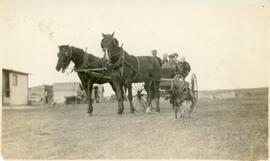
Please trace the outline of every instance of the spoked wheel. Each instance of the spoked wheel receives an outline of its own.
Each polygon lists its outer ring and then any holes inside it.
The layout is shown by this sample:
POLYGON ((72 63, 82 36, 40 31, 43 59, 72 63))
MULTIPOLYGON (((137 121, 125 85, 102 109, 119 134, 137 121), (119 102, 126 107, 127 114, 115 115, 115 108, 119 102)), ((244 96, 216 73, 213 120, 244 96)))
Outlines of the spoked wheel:
POLYGON ((147 96, 146 92, 144 88, 144 83, 133 83, 132 86, 133 102, 133 103, 135 107, 138 106, 142 107, 143 111, 147 110, 146 109, 147 103, 147 96))
POLYGON ((173 88, 178 90, 181 91, 182 91, 185 86, 185 82, 183 76, 179 75, 178 75, 174 76, 174 77, 171 83, 171 89, 173 89, 173 88))
POLYGON ((191 77, 191 91, 193 95, 195 102, 199 101, 198 100, 198 87, 196 75, 193 73, 191 77))

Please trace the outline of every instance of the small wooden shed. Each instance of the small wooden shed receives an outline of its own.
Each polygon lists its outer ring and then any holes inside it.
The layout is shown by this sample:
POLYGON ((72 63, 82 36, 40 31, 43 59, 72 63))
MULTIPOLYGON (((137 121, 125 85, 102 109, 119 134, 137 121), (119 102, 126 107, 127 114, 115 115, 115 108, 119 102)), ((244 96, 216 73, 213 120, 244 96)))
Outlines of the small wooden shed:
POLYGON ((10 69, 6 69, 4 67, 2 70, 2 104, 5 105, 24 105, 28 104, 28 77, 29 73, 27 73, 10 69))

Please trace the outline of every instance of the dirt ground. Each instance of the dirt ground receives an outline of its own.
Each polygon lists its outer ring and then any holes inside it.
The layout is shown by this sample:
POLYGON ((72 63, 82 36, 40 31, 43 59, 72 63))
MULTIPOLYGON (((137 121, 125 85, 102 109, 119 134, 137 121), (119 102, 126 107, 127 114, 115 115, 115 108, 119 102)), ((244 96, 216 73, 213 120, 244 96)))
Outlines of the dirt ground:
POLYGON ((147 114, 139 110, 136 114, 130 114, 129 106, 126 104, 125 112, 122 117, 117 115, 117 103, 108 103, 94 104, 94 115, 90 118, 86 113, 87 105, 73 105, 54 107, 50 107, 27 109, 3 109, 2 148, 2 153, 5 159, 231 159, 235 160, 242 159, 247 160, 268 159, 267 141, 268 135, 268 100, 267 96, 254 97, 252 96, 232 99, 205 99, 199 101, 190 121, 179 120, 175 121, 173 112, 168 102, 161 101, 161 113, 154 112, 147 114))

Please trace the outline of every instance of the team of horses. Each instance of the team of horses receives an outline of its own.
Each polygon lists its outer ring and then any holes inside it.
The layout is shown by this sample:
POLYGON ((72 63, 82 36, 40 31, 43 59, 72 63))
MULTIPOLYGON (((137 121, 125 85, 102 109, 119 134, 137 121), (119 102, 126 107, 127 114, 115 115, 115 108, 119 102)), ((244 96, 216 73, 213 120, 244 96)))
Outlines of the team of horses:
POLYGON ((89 101, 88 112, 91 116, 93 112, 92 98, 92 94, 93 84, 100 84, 109 83, 116 94, 118 103, 118 114, 122 115, 124 108, 124 103, 125 91, 128 90, 128 98, 130 106, 130 112, 135 114, 135 110, 132 99, 132 83, 136 83, 143 82, 147 95, 147 111, 151 110, 153 105, 155 106, 156 112, 160 112, 159 101, 160 96, 159 91, 159 86, 161 78, 161 67, 158 61, 155 57, 151 56, 134 56, 127 53, 119 44, 118 40, 114 37, 114 33, 112 34, 102 34, 101 47, 105 55, 101 58, 95 56, 79 48, 67 45, 59 46, 59 52, 57 53, 58 61, 56 66, 56 70, 64 72, 72 61, 75 65, 74 70, 77 71, 78 76, 81 82, 82 86, 86 92, 87 97, 89 101), (94 69, 104 69, 105 66, 107 70, 95 70, 95 72, 89 71, 87 70, 94 69))

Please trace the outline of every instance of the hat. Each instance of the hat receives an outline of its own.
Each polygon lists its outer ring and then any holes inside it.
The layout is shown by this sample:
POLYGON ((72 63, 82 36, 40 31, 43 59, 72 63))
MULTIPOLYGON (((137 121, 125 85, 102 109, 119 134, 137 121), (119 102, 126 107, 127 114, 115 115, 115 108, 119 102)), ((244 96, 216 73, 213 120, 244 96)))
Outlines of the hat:
POLYGON ((181 58, 180 56, 180 61, 183 62, 185 61, 185 57, 183 55, 181 58))
POLYGON ((174 53, 173 54, 173 55, 178 57, 180 55, 176 52, 174 53))
POLYGON ((174 58, 176 56, 174 54, 170 54, 169 57, 170 58, 174 58))
POLYGON ((156 51, 155 49, 150 52, 153 54, 157 54, 157 49, 156 51))

